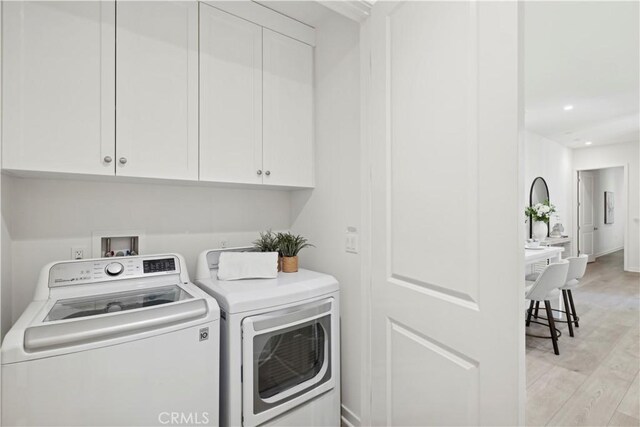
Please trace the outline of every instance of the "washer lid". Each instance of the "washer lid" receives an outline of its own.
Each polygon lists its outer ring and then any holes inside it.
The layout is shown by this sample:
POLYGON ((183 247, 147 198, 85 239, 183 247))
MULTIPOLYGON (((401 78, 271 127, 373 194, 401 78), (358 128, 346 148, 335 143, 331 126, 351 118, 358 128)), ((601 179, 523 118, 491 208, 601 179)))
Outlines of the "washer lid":
POLYGON ((51 309, 44 320, 46 322, 93 316, 154 306, 171 303, 194 298, 179 286, 170 286, 138 289, 138 290, 96 295, 58 300, 51 309))
POLYGON ((222 281, 214 277, 209 279, 199 280, 195 283, 208 293, 216 298, 221 308, 228 313, 237 313, 273 307, 297 302, 338 291, 339 285, 336 279, 329 275, 308 270, 301 269, 296 273, 278 273, 278 279, 257 279, 222 281))

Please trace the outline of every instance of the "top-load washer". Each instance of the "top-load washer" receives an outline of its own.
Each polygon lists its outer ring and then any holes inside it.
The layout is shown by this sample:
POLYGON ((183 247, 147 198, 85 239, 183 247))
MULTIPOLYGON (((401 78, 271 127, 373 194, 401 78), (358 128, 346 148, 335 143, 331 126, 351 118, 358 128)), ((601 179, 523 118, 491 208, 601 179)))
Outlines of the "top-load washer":
POLYGON ((68 261, 49 264, 42 269, 33 301, 5 337, 2 348, 2 425, 156 425, 183 424, 218 425, 219 385, 219 308, 214 300, 189 281, 184 260, 179 254, 68 261))
POLYGON ((302 269, 296 273, 279 273, 277 279, 254 279, 223 281, 217 279, 218 258, 223 251, 245 251, 251 248, 236 248, 204 251, 197 261, 196 284, 218 300, 221 310, 221 390, 220 423, 224 426, 251 426, 266 425, 289 426, 340 426, 340 365, 339 284, 332 276, 302 269))

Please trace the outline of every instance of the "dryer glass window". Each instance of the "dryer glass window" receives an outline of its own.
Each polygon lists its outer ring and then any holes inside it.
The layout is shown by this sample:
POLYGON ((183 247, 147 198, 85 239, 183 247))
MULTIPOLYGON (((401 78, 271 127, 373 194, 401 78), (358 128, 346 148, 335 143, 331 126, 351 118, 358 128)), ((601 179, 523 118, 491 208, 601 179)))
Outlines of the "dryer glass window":
POLYGON ((188 293, 178 286, 170 286, 149 289, 100 295, 88 297, 58 300, 46 317, 44 321, 52 321, 86 317, 141 308, 170 303, 192 298, 188 293))
POLYGON ((294 386, 313 378, 320 373, 325 360, 325 333, 320 323, 311 323, 289 331, 275 334, 268 339, 258 358, 258 395, 263 399, 269 398, 294 386))
POLYGON ((243 351, 246 356, 251 355, 252 362, 246 371, 248 375, 242 386, 245 392, 249 391, 244 387, 249 387, 253 396, 252 404, 247 408, 253 416, 275 408, 282 408, 284 404, 299 397, 312 398, 313 390, 326 384, 332 380, 332 324, 337 314, 332 298, 300 305, 243 319, 243 351))

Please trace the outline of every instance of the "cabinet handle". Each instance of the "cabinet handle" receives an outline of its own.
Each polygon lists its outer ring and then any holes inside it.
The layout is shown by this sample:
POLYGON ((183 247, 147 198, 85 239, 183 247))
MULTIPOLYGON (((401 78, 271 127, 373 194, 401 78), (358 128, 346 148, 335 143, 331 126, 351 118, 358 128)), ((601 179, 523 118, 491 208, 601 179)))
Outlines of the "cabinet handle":
POLYGON ((271 173, 268 169, 265 173, 265 175, 269 176, 271 173))
POLYGON ((258 176, 262 175, 263 171, 262 173, 262 170, 258 169, 257 171, 257 175, 260 175, 258 176))
POLYGON ((121 157, 119 160, 120 164, 122 164, 123 165, 127 163, 127 159, 125 157, 121 157))
POLYGON ((104 159, 103 159, 105 163, 111 163, 112 161, 112 157, 110 156, 105 156, 104 159))

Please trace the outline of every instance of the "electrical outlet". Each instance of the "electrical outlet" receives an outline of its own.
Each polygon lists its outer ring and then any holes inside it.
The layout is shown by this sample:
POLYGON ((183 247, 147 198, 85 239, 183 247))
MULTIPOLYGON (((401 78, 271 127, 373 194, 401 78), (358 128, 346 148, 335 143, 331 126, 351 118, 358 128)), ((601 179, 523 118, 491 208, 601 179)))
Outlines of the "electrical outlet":
POLYGON ((84 259, 85 251, 86 253, 86 248, 81 246, 82 247, 72 247, 71 250, 71 259, 75 260, 84 259))
POLYGON ((227 248, 229 245, 229 241, 227 237, 222 237, 220 240, 220 247, 223 249, 227 248))

